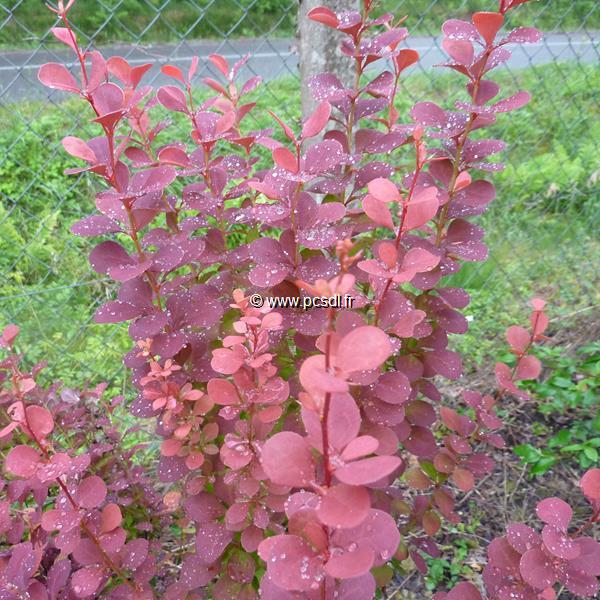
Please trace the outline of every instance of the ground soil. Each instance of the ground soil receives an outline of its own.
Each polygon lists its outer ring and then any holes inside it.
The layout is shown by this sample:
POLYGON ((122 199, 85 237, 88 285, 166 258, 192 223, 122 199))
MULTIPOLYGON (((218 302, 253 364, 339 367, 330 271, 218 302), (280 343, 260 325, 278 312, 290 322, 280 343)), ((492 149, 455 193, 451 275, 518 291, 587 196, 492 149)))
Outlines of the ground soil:
MULTIPOLYGON (((581 496, 578 485, 582 473, 577 464, 561 462, 542 476, 532 479, 513 452, 496 452, 496 470, 478 484, 476 489, 465 496, 458 495, 458 505, 464 522, 478 522, 479 525, 473 533, 466 534, 460 533, 460 537, 469 537, 473 544, 469 557, 465 561, 475 573, 474 582, 479 585, 479 574, 485 563, 485 548, 492 539, 503 534, 508 523, 522 520, 536 526, 535 505, 543 498, 557 496, 569 502, 574 507, 575 517, 584 520, 589 513, 589 506, 581 496)), ((510 416, 505 421, 505 427, 502 433, 509 448, 518 444, 529 443, 536 444, 536 437, 531 430, 531 424, 543 422, 551 432, 565 427, 565 415, 541 415, 535 401, 525 403, 514 398, 505 398, 501 401, 510 416)), ((559 345, 567 353, 573 354, 581 346, 600 339, 600 311, 597 307, 550 323, 548 344, 559 345)), ((450 404, 457 401, 462 390, 467 388, 489 393, 496 389, 492 364, 489 369, 480 369, 464 376, 458 383, 446 386, 445 395, 450 404)), ((388 588, 387 600, 425 600, 431 598, 420 575, 412 573, 398 579, 388 588)), ((453 535, 446 534, 437 540, 445 555, 450 558, 453 552, 453 535)), ((564 590, 559 595, 560 600, 575 600, 575 596, 564 590)), ((600 539, 600 527, 595 537, 600 539)), ((542 378, 548 374, 543 371, 542 378)))

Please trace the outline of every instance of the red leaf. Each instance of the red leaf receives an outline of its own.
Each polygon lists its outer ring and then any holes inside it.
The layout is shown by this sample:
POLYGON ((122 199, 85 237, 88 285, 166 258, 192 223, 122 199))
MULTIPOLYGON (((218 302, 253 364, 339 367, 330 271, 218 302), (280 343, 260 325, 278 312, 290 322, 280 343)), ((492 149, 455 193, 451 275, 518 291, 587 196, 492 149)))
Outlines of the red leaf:
POLYGON ((93 475, 82 480, 77 489, 74 496, 77 503, 83 508, 96 508, 104 502, 107 494, 107 489, 103 480, 99 476, 93 475))
POLYGON ((445 36, 451 39, 465 39, 474 42, 480 42, 480 37, 475 27, 471 24, 465 21, 457 19, 450 19, 445 21, 442 27, 443 32, 445 36))
POLYGON ((305 157, 305 171, 312 174, 325 172, 337 166, 346 157, 343 147, 338 141, 331 139, 312 145, 308 150, 305 157))
POLYGON ((331 105, 326 100, 318 104, 314 112, 306 121, 303 126, 301 135, 304 139, 316 136, 324 129, 329 119, 331 112, 331 105))
POLYGON ((186 499, 184 507, 186 516, 191 519, 199 523, 203 523, 213 521, 221 517, 224 513, 223 507, 217 498, 205 492, 191 496, 186 499))
POLYGON ((401 459, 395 456, 377 456, 349 463, 335 470, 335 475, 338 480, 349 485, 367 485, 378 481, 389 475, 398 468, 402 463, 401 459))
POLYGON ((233 533, 227 530, 223 523, 213 522, 198 525, 196 531, 196 547, 197 555, 201 562, 208 565, 216 561, 223 553, 233 538, 233 533), (208 539, 211 543, 206 543, 208 539))
POLYGON ((367 517, 370 507, 370 501, 369 494, 366 488, 347 485, 345 484, 338 484, 328 489, 326 495, 321 501, 317 510, 317 514, 321 522, 326 525, 332 527, 351 528, 359 525, 367 517))
POLYGON ((187 113, 187 101, 184 92, 179 88, 170 85, 161 87, 158 91, 157 96, 160 103, 166 108, 171 111, 187 113))
POLYGON ((133 261, 124 248, 118 243, 111 241, 106 241, 97 245, 90 254, 89 259, 91 265, 96 272, 106 274, 111 267, 121 264, 129 264, 133 261))
POLYGON ((104 568, 97 566, 87 566, 80 569, 73 574, 71 578, 71 587, 76 597, 81 598, 85 598, 93 595, 98 589, 105 575, 104 568))
POLYGON ((299 375, 300 382, 305 389, 309 392, 313 391, 340 393, 347 391, 348 387, 347 383, 340 378, 333 375, 325 370, 325 359, 324 355, 314 355, 308 357, 302 364, 299 375))
POLYGON ((174 438, 170 438, 162 441, 160 448, 161 455, 169 457, 177 455, 181 449, 183 445, 183 441, 174 438))
POLYGON ((314 21, 319 22, 327 26, 335 29, 339 26, 339 21, 335 13, 331 10, 325 7, 317 7, 308 12, 307 17, 314 21))
POLYGON ((534 335, 537 336, 541 335, 546 329, 548 327, 549 321, 547 315, 544 313, 536 310, 531 316, 530 320, 534 335))
POLYGON ((474 49, 471 42, 464 40, 455 40, 447 38, 443 38, 442 45, 445 51, 449 54, 452 59, 458 63, 466 66, 470 66, 473 60, 474 54, 474 49))
POLYGON ((512 523, 507 528, 506 538, 511 547, 520 554, 524 554, 528 550, 534 547, 539 547, 540 543, 540 537, 534 529, 520 523, 512 523))
POLYGON ((513 381, 510 367, 504 363, 498 362, 495 366, 495 373, 498 386, 501 390, 506 390, 513 394, 517 397, 526 400, 530 397, 524 392, 517 388, 513 381))
POLYGON ((283 147, 279 147, 274 150, 272 154, 273 159, 276 164, 280 167, 292 173, 298 173, 298 166, 297 157, 287 148, 283 147))
POLYGON ((473 489, 475 484, 473 474, 469 470, 461 468, 456 468, 452 474, 452 478, 455 483, 462 491, 467 492, 473 489))
POLYGON ((276 421, 280 418, 283 413, 282 407, 278 406, 271 406, 264 409, 257 413, 259 420, 264 423, 272 423, 276 421))
POLYGON ((411 280, 415 274, 429 271, 436 267, 440 261, 440 257, 424 249, 416 247, 417 248, 411 248, 403 258, 401 271, 395 279, 396 282, 400 279, 405 280, 411 280))
POLYGON ((419 60, 419 54, 416 50, 410 49, 401 49, 398 55, 394 59, 398 68, 399 72, 400 72, 414 64, 419 60))
POLYGON ((394 226, 392 215, 386 204, 378 200, 369 194, 367 194, 363 200, 362 205, 364 211, 367 215, 375 224, 386 227, 393 230, 394 226))
POLYGON ((285 431, 275 435, 264 443, 261 455, 261 463, 267 475, 274 483, 291 487, 300 487, 308 485, 315 479, 315 470, 310 450, 304 438, 293 432, 285 431))
POLYGON ((581 551, 577 540, 573 540, 565 533, 550 525, 546 525, 542 531, 542 539, 547 550, 553 555, 562 559, 569 560, 575 559, 580 555, 581 551))
MULTIPOLYGON (((329 442, 331 447, 338 451, 343 448, 358 435, 361 420, 360 416, 360 412, 353 397, 347 393, 334 393, 331 398, 330 409, 328 421, 329 429, 329 442)), ((320 422, 317 418, 319 429, 318 435, 321 436, 320 426, 320 422)), ((323 447, 320 443, 319 447, 323 447)))
POLYGON ((176 79, 185 84, 185 79, 182 72, 178 67, 171 65, 165 65, 161 67, 161 72, 167 76, 176 79))
POLYGON ((122 524, 122 516, 120 508, 116 503, 109 503, 103 508, 101 516, 101 529, 104 534, 114 530, 122 524))
POLYGON ((436 419, 436 413, 432 406, 427 402, 420 400, 414 400, 408 404, 405 409, 407 419, 413 424, 425 427, 428 427, 434 423, 436 419))
POLYGON ((417 467, 415 467, 410 469, 404 473, 404 477, 409 486, 414 489, 419 490, 425 490, 431 488, 432 482, 422 470, 417 467))
POLYGON ((69 154, 77 158, 79 158, 90 163, 97 163, 97 158, 94 152, 83 139, 72 136, 68 136, 62 139, 62 145, 69 154))
POLYGON ((147 259, 142 262, 136 262, 133 260, 129 263, 112 265, 108 268, 107 273, 113 280, 124 282, 138 277, 154 265, 156 267, 161 267, 160 263, 156 260, 147 259))
POLYGON ((235 123, 236 119, 236 115, 234 111, 228 111, 221 117, 219 119, 216 124, 215 129, 215 134, 221 134, 228 131, 235 123))
POLYGON ((437 513, 431 510, 424 512, 422 521, 423 527, 425 531, 428 536, 434 536, 439 530, 441 526, 441 522, 440 518, 437 513))
POLYGON ((411 118, 422 125, 441 127, 446 123, 447 119, 445 111, 435 103, 431 102, 421 102, 414 105, 410 112, 411 118))
POLYGON ((7 471, 19 477, 26 478, 30 478, 35 474, 41 457, 35 449, 25 445, 18 445, 11 449, 5 459, 5 467, 7 471))
POLYGON ((445 425, 450 429, 464 436, 470 435, 475 428, 475 424, 468 418, 447 407, 440 407, 440 415, 445 425))
POLYGON ((34 405, 26 407, 27 421, 28 428, 38 441, 42 441, 54 430, 54 423, 52 415, 45 407, 34 405))
POLYGON ((152 63, 147 63, 142 65, 137 66, 131 69, 129 85, 134 88, 136 88, 141 80, 144 74, 152 68, 152 63))
POLYGON ((572 510, 569 504, 558 498, 547 498, 538 503, 536 508, 536 512, 539 518, 544 522, 562 531, 566 531, 572 518, 573 514, 572 510))
POLYGON ((579 537, 576 542, 579 545, 580 553, 577 558, 570 561, 570 565, 575 569, 586 574, 587 575, 596 576, 600 575, 600 543, 593 539, 588 537, 579 537))
POLYGON ((228 96, 226 89, 217 81, 209 77, 202 78, 202 82, 214 90, 218 93, 226 97, 228 96))
POLYGON ((324 566, 326 573, 332 577, 343 579, 349 579, 357 577, 369 571, 373 565, 374 559, 374 553, 371 548, 363 546, 358 546, 356 550, 332 556, 324 566))
POLYGON ((543 311, 546 305, 546 301, 540 298, 534 297, 530 302, 530 303, 532 307, 535 311, 543 311))
POLYGON ((123 109, 124 93, 120 87, 112 82, 100 84, 94 91, 93 96, 94 104, 100 116, 108 116, 110 121, 118 118, 118 112, 123 109))
POLYGON ((502 14, 490 12, 477 12, 472 17, 473 23, 488 45, 490 45, 494 42, 496 35, 505 20, 502 14))
POLYGON ((411 428, 409 437, 402 441, 407 450, 416 456, 423 457, 427 456, 435 452, 437 448, 435 438, 429 429, 419 426, 415 426, 411 428))
POLYGON ((336 367, 347 373, 358 371, 368 371, 379 367, 392 353, 392 348, 388 337, 379 327, 369 326, 355 328, 341 340, 336 353, 336 367))
POLYGON ((456 192, 467 187, 472 183, 472 179, 470 175, 467 171, 462 171, 457 177, 454 186, 455 193, 456 192))
POLYGON ((51 33, 61 42, 71 48, 74 52, 78 53, 78 48, 76 39, 76 35, 74 32, 70 33, 68 29, 63 27, 55 27, 51 29, 51 33))
POLYGON ((293 132, 290 127, 283 122, 278 116, 271 111, 269 111, 269 113, 277 122, 280 125, 284 132, 287 138, 295 142, 296 140, 295 136, 293 132))
MULTIPOLYGON (((595 576, 583 573, 573 566, 577 563, 578 559, 567 563, 563 563, 558 573, 559 581, 565 585, 566 589, 570 591, 578 597, 587 598, 597 598, 597 594, 600 589, 600 584, 595 576)), ((548 600, 555 600, 554 597, 548 597, 548 600)))
POLYGON ((439 202, 437 198, 437 188, 431 186, 424 189, 416 194, 408 203, 405 207, 405 214, 402 229, 407 231, 419 228, 426 223, 436 215, 439 206, 439 202))
POLYGON ((229 71, 229 65, 227 60, 223 56, 216 54, 209 55, 209 59, 214 66, 227 78, 229 71))
POLYGON ((44 85, 53 89, 58 89, 73 93, 79 93, 79 89, 78 84, 73 75, 69 72, 65 66, 57 63, 46 63, 38 70, 38 80, 44 85))
POLYGON ((108 71, 123 84, 127 85, 130 80, 131 67, 127 61, 121 57, 117 56, 113 56, 108 59, 107 64, 108 71))
POLYGON ((238 371, 244 362, 243 358, 238 355, 231 350, 226 348, 221 348, 213 350, 212 355, 211 365, 214 370, 225 375, 230 375, 238 371))
POLYGON ((211 399, 215 404, 224 405, 235 405, 240 403, 240 398, 234 385, 226 379, 211 379, 207 385, 207 391, 211 399))
POLYGON ((144 562, 148 556, 149 544, 148 540, 141 538, 133 539, 125 545, 121 551, 121 554, 123 558, 123 566, 128 569, 133 570, 138 569, 144 562))
POLYGON ((158 158, 159 162, 169 164, 185 167, 190 166, 190 161, 186 152, 180 148, 172 146, 161 149, 158 154, 158 158))
POLYGON ((5 347, 10 347, 13 343, 17 336, 20 330, 18 326, 14 324, 9 324, 4 328, 0 337, 0 346, 5 347))
POLYGON ((522 91, 510 97, 500 101, 494 104, 490 107, 496 112, 507 112, 518 109, 524 106, 530 102, 531 98, 530 93, 522 91))
POLYGON ((600 469, 594 468, 585 473, 580 482, 580 486, 585 496, 590 499, 595 500, 600 500, 600 469))
POLYGON ((521 575, 526 582, 537 590, 542 590, 553 585, 557 578, 553 566, 549 557, 540 549, 534 548, 526 552, 521 558, 519 568, 521 575))
POLYGON ((468 582, 461 582, 454 587, 448 594, 446 597, 446 600, 483 600, 481 594, 477 588, 472 584, 468 582))
POLYGON ((13 432, 11 431, 13 431, 19 427, 19 423, 15 421, 12 421, 0 430, 0 439, 1 439, 7 436, 13 432))
POLYGON ((536 28, 519 27, 510 32, 503 42, 519 44, 532 43, 538 43, 543 37, 543 33, 536 28))
POLYGON ((372 196, 381 202, 396 202, 400 200, 400 194, 395 184, 389 180, 384 178, 378 178, 371 180, 368 184, 368 190, 371 195, 372 196))
POLYGON ((414 310, 401 316, 398 322, 393 326, 392 332, 399 337, 412 337, 414 333, 415 327, 425 319, 427 315, 424 311, 418 310, 414 310))
POLYGON ((295 535, 277 535, 265 539, 259 544, 258 551, 259 556, 265 561, 269 578, 274 584, 283 590, 296 591, 308 591, 322 573, 321 563, 307 542, 295 535))
POLYGON ((368 435, 364 435, 356 438, 347 445, 342 454, 342 458, 344 461, 348 461, 363 457, 373 453, 377 450, 379 443, 377 439, 368 435))
POLYGON ((140 315, 144 310, 138 306, 135 306, 126 302, 117 300, 115 301, 109 301, 97 309, 94 315, 94 321, 97 323, 118 323, 130 320, 140 315))
POLYGON ((518 326, 511 326, 506 331, 506 338, 512 349, 518 353, 523 353, 528 346, 531 340, 530 333, 522 327, 518 326))
POLYGON ((542 367, 541 362, 534 356, 528 355, 520 359, 515 374, 515 380, 519 380, 536 379, 540 375, 542 367))

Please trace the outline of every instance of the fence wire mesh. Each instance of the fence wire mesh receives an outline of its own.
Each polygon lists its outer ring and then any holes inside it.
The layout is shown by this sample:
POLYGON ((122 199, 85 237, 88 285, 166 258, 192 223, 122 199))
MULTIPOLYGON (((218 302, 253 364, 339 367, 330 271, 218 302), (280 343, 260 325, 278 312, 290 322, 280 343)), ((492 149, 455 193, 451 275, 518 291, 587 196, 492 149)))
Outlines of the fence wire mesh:
MULTIPOLYGON (((595 0, 539 0, 525 6, 513 24, 533 24, 548 33, 539 45, 514 47, 514 56, 499 76, 509 87, 530 89, 535 99, 523 113, 501 123, 494 133, 510 142, 506 170, 496 178, 499 196, 496 206, 486 218, 491 259, 484 265, 469 265, 453 281, 470 289, 482 321, 477 331, 482 338, 495 336, 499 318, 509 320, 512 305, 519 308, 533 291, 548 295, 562 315, 596 307, 599 298, 594 263, 600 245, 597 235, 600 127, 598 95, 600 88, 600 4, 595 0)), ((43 62, 70 60, 48 30, 54 23, 42 0, 0 0, 0 323, 19 323, 31 359, 47 359, 67 382, 85 378, 118 380, 123 374, 120 358, 127 345, 125 327, 93 324, 94 309, 115 291, 109 282, 92 275, 87 260, 89 244, 67 233, 70 224, 92 210, 93 188, 86 176, 68 179, 61 174, 67 163, 59 141, 65 134, 94 135, 86 117, 60 93, 46 90, 37 82, 37 70, 43 62)), ((297 102, 299 82, 294 37, 298 2, 291 0, 78 0, 72 13, 81 44, 103 47, 107 55, 118 53, 139 64, 147 62, 186 64, 192 56, 219 52, 232 60, 250 52, 247 72, 264 76, 262 103, 291 118, 298 118, 297 102)), ((407 45, 419 50, 422 61, 406 80, 401 93, 406 109, 415 98, 450 102, 461 83, 431 69, 442 57, 439 30, 444 18, 459 17, 490 7, 491 0, 382 0, 382 9, 409 15, 408 27, 415 33, 407 45)), ((161 79, 158 66, 149 73, 149 82, 161 79)), ((205 59, 199 77, 212 73, 205 59)))

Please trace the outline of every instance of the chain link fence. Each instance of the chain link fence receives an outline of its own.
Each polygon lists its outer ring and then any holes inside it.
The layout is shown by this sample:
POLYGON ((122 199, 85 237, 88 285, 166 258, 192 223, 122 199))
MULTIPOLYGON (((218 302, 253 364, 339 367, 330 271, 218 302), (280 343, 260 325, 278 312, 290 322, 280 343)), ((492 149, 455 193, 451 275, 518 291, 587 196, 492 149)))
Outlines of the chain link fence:
MULTIPOLYGON (((525 6, 510 25, 533 24, 548 33, 541 44, 514 48, 514 57, 498 76, 510 89, 528 88, 535 98, 530 107, 512 119, 502 120, 494 133, 508 140, 507 169, 496 177, 499 193, 495 208, 486 217, 491 258, 485 265, 469 265, 455 277, 455 284, 465 285, 474 296, 475 313, 483 317, 476 330, 481 340, 491 342, 499 329, 498 321, 508 321, 534 291, 550 298, 560 315, 590 311, 599 302, 594 264, 600 245, 594 231, 598 218, 600 167, 599 163, 600 5, 596 0, 539 0, 525 6)), ((96 380, 125 381, 120 357, 128 345, 125 326, 96 326, 91 319, 95 308, 114 292, 109 282, 94 277, 87 262, 89 244, 69 234, 69 225, 92 210, 93 190, 87 177, 67 178, 61 174, 67 163, 59 141, 64 135, 93 135, 87 120, 63 94, 46 90, 37 81, 37 70, 43 62, 71 60, 48 31, 54 23, 42 0, 0 0, 0 323, 15 322, 22 327, 24 348, 32 359, 48 360, 56 373, 69 382, 96 380)), ((232 60, 251 52, 246 70, 266 78, 261 100, 281 114, 297 119, 298 80, 294 36, 298 2, 289 0, 78 0, 72 14, 81 44, 103 47, 108 55, 118 53, 139 64, 147 62, 187 64, 192 56, 219 52, 232 60)), ((423 61, 405 80, 401 101, 407 109, 415 98, 450 103, 461 89, 459 81, 435 72, 431 66, 442 61, 439 32, 443 20, 491 7, 492 0, 382 0, 382 9, 409 15, 408 26, 415 34, 406 45, 418 49, 423 61)), ((161 76, 156 66, 148 78, 156 83, 161 76)), ((205 60, 199 78, 211 72, 205 60)))

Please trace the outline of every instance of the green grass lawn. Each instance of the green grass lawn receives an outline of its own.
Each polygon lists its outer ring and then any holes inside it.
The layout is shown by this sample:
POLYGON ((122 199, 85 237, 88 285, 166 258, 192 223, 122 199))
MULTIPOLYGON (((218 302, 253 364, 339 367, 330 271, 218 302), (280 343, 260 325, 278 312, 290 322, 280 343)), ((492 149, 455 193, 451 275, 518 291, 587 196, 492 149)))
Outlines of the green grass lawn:
MULTIPOLYGON (((172 0, 166 3, 162 0, 105 0, 101 3, 94 0, 78 0, 72 12, 72 19, 82 33, 94 38, 96 43, 101 44, 118 41, 131 42, 140 39, 145 43, 208 38, 270 36, 291 36, 295 33, 297 0, 172 0)), ((534 24, 544 30, 576 30, 584 26, 589 30, 600 29, 600 11, 595 0, 536 0, 510 14, 509 26, 534 24)), ((494 9, 497 4, 494 0, 382 0, 379 12, 388 11, 401 16, 408 15, 407 25, 413 33, 438 33, 443 20, 450 17, 465 17, 476 11, 494 9)), ((45 35, 53 21, 52 16, 44 7, 44 0, 24 0, 14 4, 11 17, 0 26, 0 45, 7 47, 36 45, 45 35)))
MULTIPOLYGON (((491 357, 498 347, 498 335, 504 326, 526 318, 526 300, 535 293, 547 296, 553 316, 565 315, 598 302, 598 279, 593 263, 600 251, 600 242, 594 232, 598 219, 598 193, 600 121, 594 91, 600 87, 600 69, 552 65, 519 72, 514 77, 504 73, 505 96, 521 88, 530 90, 534 99, 528 107, 509 116, 501 115, 497 125, 485 135, 497 135, 509 142, 506 170, 494 176, 500 195, 483 221, 492 255, 486 264, 469 264, 449 283, 466 286, 473 298, 471 332, 456 343, 478 363, 491 357), (561 85, 553 88, 551 83, 560 77, 561 85)), ((62 170, 75 163, 61 149, 59 139, 68 133, 90 138, 94 132, 78 102, 67 101, 57 111, 40 102, 24 103, 0 110, 0 145, 6 151, 0 166, 0 320, 14 319, 23 327, 22 345, 32 360, 49 359, 53 374, 73 384, 86 378, 122 381, 121 355, 129 345, 125 326, 94 325, 90 320, 96 306, 114 293, 112 284, 99 280, 86 259, 91 243, 68 232, 71 223, 93 210, 93 190, 88 177, 64 177, 62 170)), ((248 127, 267 127, 273 124, 265 109, 286 110, 288 119, 298 119, 298 83, 291 79, 272 82, 255 95, 257 120, 248 127)), ((435 82, 420 74, 406 80, 397 106, 406 115, 414 97, 427 98, 449 107, 460 82, 454 75, 438 77, 435 82)), ((165 131, 163 140, 182 138, 187 128, 176 120, 171 134, 165 131)))

